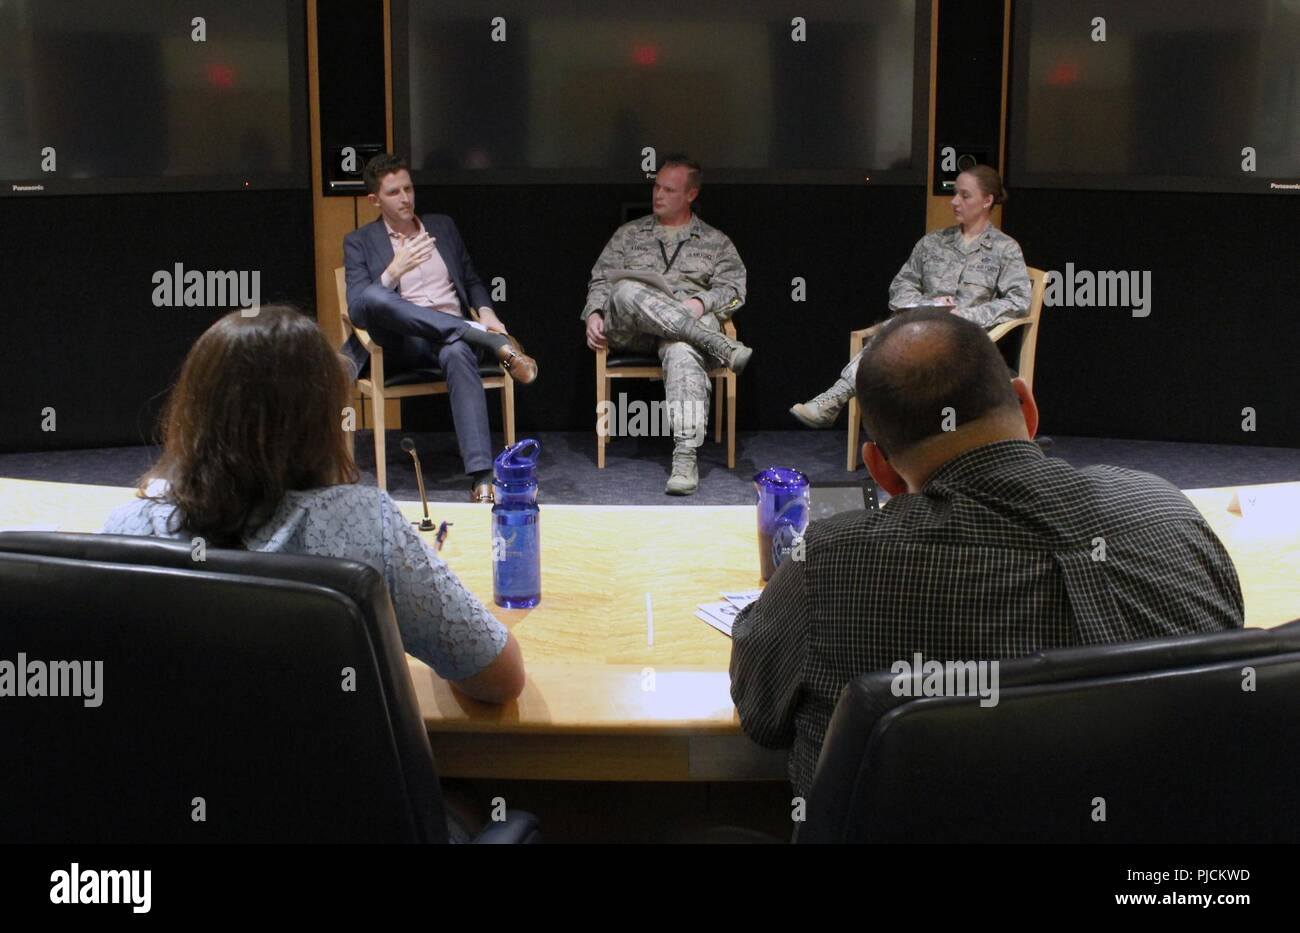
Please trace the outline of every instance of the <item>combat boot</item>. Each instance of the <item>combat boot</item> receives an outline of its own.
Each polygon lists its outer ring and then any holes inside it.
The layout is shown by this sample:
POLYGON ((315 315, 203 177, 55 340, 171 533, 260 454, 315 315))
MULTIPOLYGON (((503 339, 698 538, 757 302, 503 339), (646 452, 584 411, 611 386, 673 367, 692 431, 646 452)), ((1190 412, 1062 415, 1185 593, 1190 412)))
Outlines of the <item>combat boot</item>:
POLYGON ((711 357, 735 373, 740 374, 748 363, 752 355, 752 349, 720 332, 707 329, 694 320, 683 323, 678 338, 711 357))
POLYGON ((691 495, 697 491, 699 480, 696 452, 694 448, 690 448, 678 446, 674 449, 671 474, 665 488, 666 495, 691 495))
POLYGON ((841 376, 832 387, 805 403, 796 404, 789 410, 803 425, 814 429, 830 427, 834 423, 842 409, 855 394, 854 387, 841 376))

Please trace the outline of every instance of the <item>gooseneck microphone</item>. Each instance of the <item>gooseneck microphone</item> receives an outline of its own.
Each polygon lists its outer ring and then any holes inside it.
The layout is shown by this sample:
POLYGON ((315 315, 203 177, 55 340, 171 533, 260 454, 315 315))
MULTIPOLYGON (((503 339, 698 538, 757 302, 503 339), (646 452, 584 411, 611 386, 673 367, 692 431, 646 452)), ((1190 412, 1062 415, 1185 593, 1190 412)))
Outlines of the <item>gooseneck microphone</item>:
POLYGON ((413 440, 409 437, 404 437, 401 442, 401 447, 413 457, 418 488, 422 502, 424 518, 418 525, 420 531, 433 531, 435 527, 429 516, 428 503, 423 480, 420 462, 413 440))

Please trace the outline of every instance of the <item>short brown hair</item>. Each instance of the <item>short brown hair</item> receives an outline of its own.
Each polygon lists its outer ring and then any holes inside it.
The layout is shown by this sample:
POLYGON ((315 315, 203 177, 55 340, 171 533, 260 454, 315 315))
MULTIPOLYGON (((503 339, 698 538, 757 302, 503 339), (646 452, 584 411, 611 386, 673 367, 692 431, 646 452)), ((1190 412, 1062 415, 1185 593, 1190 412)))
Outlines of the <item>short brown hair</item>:
POLYGON ((140 495, 177 506, 173 529, 204 537, 211 546, 242 547, 242 536, 255 530, 269 519, 287 491, 358 482, 359 476, 342 426, 343 410, 351 402, 351 384, 340 356, 330 345, 314 320, 290 305, 266 305, 251 317, 235 310, 216 321, 191 348, 163 414, 160 461, 139 481, 140 495), (146 487, 156 478, 167 480, 168 489, 150 494, 146 487))
POLYGON ((673 166, 685 167, 688 171, 687 184, 687 190, 699 190, 702 186, 702 169, 699 163, 684 154, 674 153, 665 157, 660 166, 660 170, 673 166))
POLYGON ((363 170, 363 179, 368 193, 377 194, 380 188, 382 179, 388 175, 403 170, 409 171, 410 167, 406 158, 389 153, 381 153, 369 159, 363 170))
POLYGON ((970 174, 976 181, 979 187, 984 194, 993 196, 995 206, 1007 202, 1008 193, 999 174, 993 169, 986 165, 979 164, 965 170, 964 174, 970 174))
POLYGON ((856 378, 856 391, 867 436, 888 456, 902 453, 921 441, 943 432, 944 408, 951 408, 956 428, 999 410, 1013 411, 1020 402, 1011 384, 1012 375, 996 346, 982 327, 945 309, 925 308, 903 312, 889 319, 867 345, 861 357, 856 378), (937 351, 918 360, 901 358, 891 345, 899 331, 915 323, 926 328, 925 338, 937 351))

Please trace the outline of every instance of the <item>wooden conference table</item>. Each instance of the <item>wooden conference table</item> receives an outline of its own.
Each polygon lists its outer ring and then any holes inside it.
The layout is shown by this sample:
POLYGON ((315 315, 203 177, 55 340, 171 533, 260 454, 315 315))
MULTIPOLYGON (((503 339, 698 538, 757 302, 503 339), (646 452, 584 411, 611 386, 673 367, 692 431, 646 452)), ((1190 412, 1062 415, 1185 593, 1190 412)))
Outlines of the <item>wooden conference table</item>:
MULTIPOLYGON (((532 610, 494 610, 522 643, 529 683, 519 700, 500 707, 477 703, 455 692, 420 661, 408 660, 441 775, 449 777, 585 780, 699 781, 776 780, 785 777, 784 752, 761 749, 743 735, 729 693, 730 639, 693 616, 697 604, 721 599, 721 592, 759 587, 753 507, 611 507, 542 504, 543 598, 532 610), (647 622, 646 593, 652 594, 653 632, 647 622)), ((1188 491, 1233 557, 1244 591, 1247 626, 1272 627, 1300 616, 1300 483, 1241 488, 1259 499, 1244 517, 1229 510, 1234 488, 1188 491)), ((110 509, 131 497, 127 489, 0 479, 0 528, 37 525, 68 531, 97 531, 110 509)), ((432 516, 454 523, 441 556, 489 607, 492 595, 488 508, 469 504, 432 503, 432 516)), ((401 503, 407 517, 419 517, 419 504, 401 503)))

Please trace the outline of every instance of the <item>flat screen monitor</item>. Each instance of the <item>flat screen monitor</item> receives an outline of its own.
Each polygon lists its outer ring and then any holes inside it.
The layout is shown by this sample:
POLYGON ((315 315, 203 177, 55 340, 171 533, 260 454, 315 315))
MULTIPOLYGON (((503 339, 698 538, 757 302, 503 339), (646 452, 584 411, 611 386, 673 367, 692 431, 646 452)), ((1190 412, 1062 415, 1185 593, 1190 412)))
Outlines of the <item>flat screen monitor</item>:
POLYGON ((798 0, 664 0, 650 5, 639 0, 506 0, 488 5, 475 0, 393 0, 394 135, 399 152, 409 154, 417 183, 593 183, 643 180, 667 153, 684 152, 703 164, 708 182, 875 184, 924 183, 930 13, 928 0, 817 2, 798 0))
POLYGON ((1024 0, 1015 4, 1009 176, 1011 186, 1236 192, 1284 195, 1300 194, 1300 4, 1294 0, 1188 0, 1175 4, 1121 0, 1024 0))
POLYGON ((294 0, 229 0, 208 4, 185 4, 161 0, 3 0, 0 9, 0 192, 6 196, 299 187, 308 185, 306 120, 305 7, 294 0))

